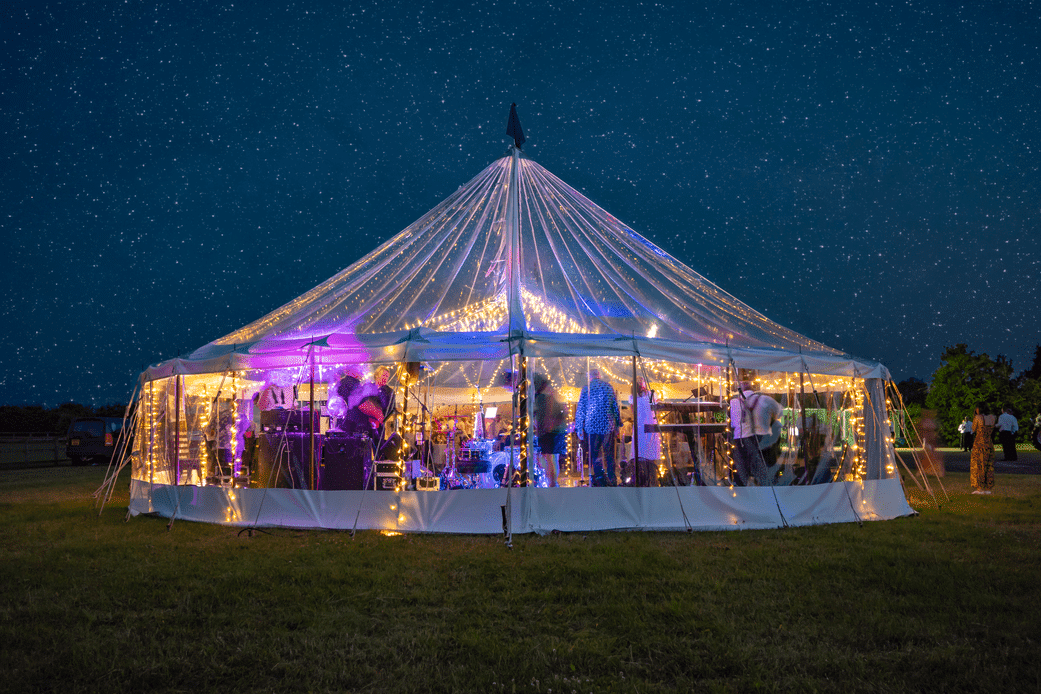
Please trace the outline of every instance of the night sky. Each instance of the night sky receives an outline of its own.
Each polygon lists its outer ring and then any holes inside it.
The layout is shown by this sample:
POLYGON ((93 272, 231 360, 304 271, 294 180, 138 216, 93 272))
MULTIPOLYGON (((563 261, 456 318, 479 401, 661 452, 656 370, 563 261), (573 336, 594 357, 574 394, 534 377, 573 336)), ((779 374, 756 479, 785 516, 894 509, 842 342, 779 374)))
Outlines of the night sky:
POLYGON ((527 137, 526 154, 691 267, 781 324, 846 352, 885 363, 897 378, 930 378, 945 347, 959 342, 1027 369, 1041 334, 1041 85, 1041 4, 1036 2, 770 3, 532 3, 363 1, 342 3, 48 3, 7 1, 0 10, 0 212, 3 246, 0 402, 53 405, 70 400, 97 405, 126 400, 145 365, 189 352, 294 298, 372 250, 505 153, 508 106, 515 101, 527 137))

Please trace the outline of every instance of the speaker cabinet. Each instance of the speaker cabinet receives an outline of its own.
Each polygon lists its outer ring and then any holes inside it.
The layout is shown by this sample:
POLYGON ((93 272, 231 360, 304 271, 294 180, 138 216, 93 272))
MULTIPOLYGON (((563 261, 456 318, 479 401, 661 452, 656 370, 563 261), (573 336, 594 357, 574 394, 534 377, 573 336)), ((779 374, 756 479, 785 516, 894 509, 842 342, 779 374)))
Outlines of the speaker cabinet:
POLYGON ((319 490, 362 490, 372 465, 371 454, 371 439, 364 436, 327 436, 322 447, 322 457, 319 481, 319 490))

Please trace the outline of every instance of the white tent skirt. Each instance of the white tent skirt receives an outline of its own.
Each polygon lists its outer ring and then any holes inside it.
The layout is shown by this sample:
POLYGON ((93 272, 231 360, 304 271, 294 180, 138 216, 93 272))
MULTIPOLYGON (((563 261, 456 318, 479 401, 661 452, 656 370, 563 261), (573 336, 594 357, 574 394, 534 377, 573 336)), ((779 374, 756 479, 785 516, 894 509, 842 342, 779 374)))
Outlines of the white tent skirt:
POLYGON ((411 491, 318 491, 275 488, 259 489, 161 485, 135 480, 131 481, 130 513, 242 527, 280 527, 304 529, 377 530, 411 533, 496 534, 503 533, 503 506, 509 509, 509 531, 514 534, 609 530, 704 531, 774 528, 890 519, 913 514, 898 477, 793 487, 526 488, 454 490, 437 492, 411 491))

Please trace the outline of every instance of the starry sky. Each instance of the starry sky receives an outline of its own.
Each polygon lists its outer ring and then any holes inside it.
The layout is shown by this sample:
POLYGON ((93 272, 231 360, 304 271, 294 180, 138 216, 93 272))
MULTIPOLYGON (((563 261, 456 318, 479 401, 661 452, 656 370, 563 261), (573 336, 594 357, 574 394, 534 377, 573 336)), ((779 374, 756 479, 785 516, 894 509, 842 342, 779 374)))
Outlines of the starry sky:
POLYGON ((0 9, 0 233, 3 244, 0 403, 124 402, 145 365, 191 351, 296 297, 372 250, 505 153, 508 106, 515 101, 527 138, 525 153, 682 261, 777 322, 843 351, 887 364, 897 381, 912 375, 929 381, 945 346, 963 342, 975 351, 1008 356, 1017 372, 1028 367, 1041 333, 1041 54, 1041 2, 788 2, 464 2, 442 1, 96 3, 7 0, 0 9))

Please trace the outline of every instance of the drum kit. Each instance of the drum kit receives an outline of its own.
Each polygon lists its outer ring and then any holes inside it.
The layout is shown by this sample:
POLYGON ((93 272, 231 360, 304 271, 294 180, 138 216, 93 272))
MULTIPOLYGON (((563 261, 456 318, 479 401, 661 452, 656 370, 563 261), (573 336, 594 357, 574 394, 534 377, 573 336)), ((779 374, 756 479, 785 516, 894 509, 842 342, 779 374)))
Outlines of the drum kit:
MULTIPOLYGON (((520 474, 519 469, 521 450, 519 446, 511 447, 503 451, 494 451, 494 439, 473 439, 465 444, 454 458, 449 452, 449 458, 441 472, 441 489, 493 489, 519 485, 520 474)), ((529 461, 529 470, 535 486, 546 486, 543 469, 534 461, 529 461)))

